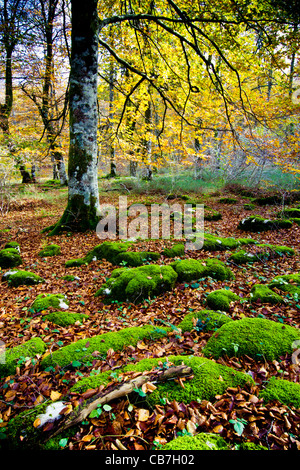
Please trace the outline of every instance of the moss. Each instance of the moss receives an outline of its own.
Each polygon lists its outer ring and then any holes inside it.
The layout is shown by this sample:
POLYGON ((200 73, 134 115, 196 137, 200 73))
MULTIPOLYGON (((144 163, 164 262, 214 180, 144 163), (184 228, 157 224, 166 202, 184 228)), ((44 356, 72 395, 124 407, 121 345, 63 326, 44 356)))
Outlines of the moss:
POLYGON ((207 297, 206 301, 208 306, 213 310, 228 311, 229 311, 230 307, 230 302, 240 300, 240 297, 232 291, 224 289, 220 289, 210 293, 207 297))
POLYGON ((287 207, 282 211, 280 211, 277 215, 277 217, 284 217, 289 219, 290 218, 299 218, 300 216, 300 208, 287 208, 287 207))
POLYGON ((289 220, 281 219, 274 219, 272 220, 263 218, 259 215, 254 215, 248 217, 244 219, 239 222, 238 227, 241 230, 253 232, 261 232, 271 230, 275 230, 287 228, 292 228, 293 222, 289 220))
POLYGON ((45 282, 43 278, 36 274, 29 271, 20 270, 18 271, 9 271, 4 274, 2 278, 2 280, 7 280, 9 285, 15 287, 19 286, 20 285, 32 285, 45 282))
POLYGON ((262 250, 262 254, 258 256, 267 258, 271 255, 287 255, 292 256, 295 254, 295 250, 293 248, 285 246, 274 245, 270 244, 257 244, 256 246, 258 250, 262 250))
POLYGON ((282 201, 282 195, 280 194, 273 194, 269 195, 264 195, 257 197, 254 199, 255 203, 261 206, 267 205, 271 205, 280 204, 282 201))
POLYGON ((229 258, 229 260, 230 260, 237 264, 241 264, 252 263, 260 260, 260 258, 256 255, 251 253, 247 253, 245 250, 241 250, 237 252, 232 254, 229 258))
POLYGON ((79 259, 75 259, 67 260, 65 263, 65 267, 76 267, 80 266, 84 264, 88 264, 84 261, 84 258, 77 258, 79 259))
POLYGON ((162 329, 158 329, 150 325, 148 325, 141 327, 135 327, 125 328, 117 332, 110 332, 77 341, 55 351, 44 358, 41 363, 42 368, 57 364, 62 367, 70 365, 74 361, 80 361, 84 364, 96 358, 91 354, 97 351, 99 356, 106 356, 108 349, 112 348, 116 351, 120 351, 125 347, 131 345, 135 346, 141 339, 155 339, 166 334, 166 330, 162 329))
POLYGON ((71 387, 70 392, 83 393, 87 390, 90 389, 95 389, 102 385, 106 387, 108 383, 112 381, 112 372, 111 370, 103 372, 92 375, 88 376, 90 377, 85 377, 79 380, 71 387))
POLYGON ((222 219, 222 214, 214 209, 206 208, 204 210, 204 220, 209 221, 217 221, 221 219, 222 219))
POLYGON ((249 203, 245 203, 243 207, 245 211, 246 210, 254 210, 255 206, 254 204, 249 203))
POLYGON ((216 359, 224 355, 233 356, 238 356, 247 355, 254 358, 263 357, 267 360, 274 360, 287 353, 292 353, 292 342, 300 338, 300 333, 299 329, 270 320, 261 318, 244 318, 242 319, 229 322, 220 327, 211 337, 202 351, 207 358, 211 356, 216 359))
POLYGON ((61 247, 55 244, 51 244, 43 248, 38 254, 41 257, 46 257, 58 255, 61 253, 61 247))
POLYGON ((255 302, 259 301, 262 303, 280 304, 284 301, 282 297, 271 290, 267 285, 257 284, 251 288, 250 297, 251 302, 255 302))
POLYGON ((239 449, 237 450, 246 451, 259 451, 263 450, 267 451, 268 449, 267 447, 253 443, 254 442, 244 442, 240 444, 239 445, 239 449))
POLYGON ((290 220, 294 222, 299 226, 300 226, 300 218, 296 217, 292 217, 290 220))
POLYGON ((300 275, 298 274, 293 274, 289 275, 286 275, 276 276, 268 285, 269 288, 272 289, 276 288, 284 292, 288 292, 292 295, 296 294, 300 297, 300 275))
POLYGON ((240 247, 241 245, 255 243, 255 241, 249 238, 240 238, 236 239, 231 237, 223 237, 215 236, 206 232, 204 235, 204 240, 203 249, 207 251, 222 251, 231 250, 240 247))
POLYGON ((14 374, 17 364, 19 360, 25 357, 33 357, 37 354, 41 354, 45 351, 46 347, 45 343, 38 337, 35 337, 22 344, 12 348, 5 351, 5 364, 0 363, 0 376, 3 377, 14 374))
POLYGON ((163 446, 161 450, 165 451, 176 450, 184 450, 188 451, 201 450, 201 451, 208 450, 229 450, 229 446, 224 439, 220 436, 216 434, 208 433, 200 433, 193 436, 189 436, 189 435, 177 437, 177 438, 172 440, 163 446))
POLYGON ((295 249, 285 246, 280 246, 268 244, 258 244, 255 246, 256 252, 254 253, 247 253, 244 249, 232 254, 229 259, 237 264, 241 264, 250 263, 261 261, 273 257, 284 256, 282 255, 293 256, 295 253, 295 249))
POLYGON ((44 310, 46 310, 51 307, 57 308, 58 309, 65 308, 67 307, 69 302, 68 301, 65 295, 61 294, 39 294, 36 298, 32 305, 32 308, 37 312, 44 310), (64 305, 64 307, 61 306, 64 305))
POLYGON ((208 277, 218 280, 226 280, 235 278, 232 272, 221 260, 215 259, 205 259, 200 261, 193 259, 188 259, 184 260, 179 260, 171 263, 171 265, 178 275, 178 281, 190 281, 208 277))
POLYGON ((119 265, 125 262, 128 266, 135 267, 141 266, 147 262, 148 261, 157 261, 160 257, 160 253, 156 252, 137 252, 128 251, 120 253, 116 256, 115 263, 119 265))
POLYGON ((223 198, 219 198, 218 202, 224 204, 235 204, 237 203, 237 199, 236 198, 228 197, 221 197, 223 198))
POLYGON ((266 386, 260 393, 260 398, 263 398, 265 402, 269 402, 275 400, 279 402, 288 406, 293 406, 299 409, 300 407, 300 384, 298 383, 291 382, 287 380, 275 377, 271 377, 266 386))
POLYGON ((97 296, 101 295, 106 297, 107 301, 114 300, 139 302, 146 298, 158 295, 173 288, 177 278, 177 273, 173 270, 171 266, 146 265, 134 268, 118 268, 113 271, 110 278, 101 287, 95 294, 97 296))
POLYGON ((170 258, 180 257, 184 255, 185 253, 185 245, 181 243, 177 243, 179 244, 175 244, 170 248, 165 248, 163 251, 163 255, 164 255, 170 258))
POLYGON ((178 324, 178 328, 180 328, 183 333, 187 331, 191 331, 195 329, 199 331, 213 331, 217 329, 225 323, 233 320, 225 314, 221 312, 216 312, 212 310, 204 309, 197 312, 191 312, 185 316, 183 320, 178 324))
POLYGON ((4 249, 11 248, 17 249, 20 253, 20 246, 18 242, 14 241, 10 241, 5 244, 4 249))
POLYGON ((131 242, 103 242, 95 247, 86 254, 83 258, 73 259, 66 262, 65 265, 67 267, 79 266, 83 264, 88 264, 95 260, 105 259, 113 264, 117 265, 118 263, 117 257, 121 253, 126 252, 131 245, 131 242))
POLYGON ((184 381, 184 388, 174 381, 165 382, 157 385, 157 389, 147 396, 147 402, 152 405, 159 404, 161 399, 166 398, 170 401, 174 400, 178 402, 189 403, 192 401, 205 400, 213 400, 217 394, 222 394, 229 387, 243 386, 248 383, 253 383, 253 379, 247 374, 237 371, 230 367, 217 363, 214 361, 206 358, 193 356, 169 356, 171 357, 143 359, 136 364, 132 364, 125 367, 124 370, 144 371, 149 370, 167 362, 167 360, 175 365, 180 365, 183 363, 187 366, 191 367, 193 371, 193 379, 184 381))
POLYGON ((18 250, 14 248, 5 248, 0 251, 0 267, 3 268, 12 268, 18 266, 22 264, 22 259, 18 250))
POLYGON ((71 281, 79 280, 79 277, 72 275, 65 275, 60 278, 66 281, 73 282, 71 281))
POLYGON ((82 322, 82 320, 90 318, 88 317, 90 316, 83 314, 79 313, 67 312, 57 311, 59 312, 51 312, 51 313, 44 316, 43 318, 55 324, 63 327, 75 324, 75 322, 79 321, 82 322))

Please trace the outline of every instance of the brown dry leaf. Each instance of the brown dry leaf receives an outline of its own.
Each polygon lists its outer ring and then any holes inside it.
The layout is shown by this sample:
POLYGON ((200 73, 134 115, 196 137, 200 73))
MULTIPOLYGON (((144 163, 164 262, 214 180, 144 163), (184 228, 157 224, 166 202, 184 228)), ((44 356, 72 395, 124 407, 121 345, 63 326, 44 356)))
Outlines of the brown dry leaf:
POLYGON ((89 442, 95 437, 91 434, 88 434, 84 436, 81 440, 81 441, 85 442, 89 442))
POLYGON ((40 418, 36 418, 33 424, 33 425, 36 429, 39 425, 40 427, 41 421, 41 419, 40 418))
POLYGON ((150 382, 147 382, 143 384, 141 388, 144 393, 151 393, 157 388, 154 384, 150 382))
POLYGON ((56 391, 52 390, 50 394, 50 397, 52 401, 57 401, 62 395, 61 393, 56 391))
POLYGON ((139 409, 138 412, 137 417, 138 415, 137 420, 140 421, 147 421, 149 417, 149 410, 145 409, 139 409))

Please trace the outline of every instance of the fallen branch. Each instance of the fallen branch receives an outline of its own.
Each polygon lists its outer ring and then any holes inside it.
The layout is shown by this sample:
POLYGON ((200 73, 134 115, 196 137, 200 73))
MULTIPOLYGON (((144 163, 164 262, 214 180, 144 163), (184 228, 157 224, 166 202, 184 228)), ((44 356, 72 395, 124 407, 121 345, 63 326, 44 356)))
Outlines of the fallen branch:
POLYGON ((165 370, 161 370, 150 375, 148 374, 141 375, 128 382, 124 382, 123 384, 115 386, 112 390, 100 392, 100 393, 86 401, 81 405, 77 407, 74 411, 67 415, 63 422, 61 422, 58 428, 47 436, 46 441, 65 430, 79 423, 88 417, 90 413, 100 405, 106 404, 113 400, 126 396, 134 391, 134 389, 139 388, 145 383, 150 382, 155 383, 178 378, 191 376, 193 372, 191 368, 184 365, 179 366, 172 366, 165 370))

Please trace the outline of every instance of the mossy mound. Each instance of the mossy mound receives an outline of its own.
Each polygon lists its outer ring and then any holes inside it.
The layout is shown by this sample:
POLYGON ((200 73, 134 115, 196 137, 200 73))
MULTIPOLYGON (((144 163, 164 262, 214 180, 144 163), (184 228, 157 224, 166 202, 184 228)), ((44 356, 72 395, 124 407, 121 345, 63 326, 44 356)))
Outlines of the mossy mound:
POLYGON ((36 274, 29 271, 21 270, 17 270, 19 271, 9 271, 4 274, 2 278, 3 281, 7 281, 10 286, 16 287, 20 285, 33 285, 45 282, 43 278, 36 274))
POLYGON ((225 323, 233 320, 222 312, 217 312, 212 310, 204 309, 197 312, 191 312, 185 316, 183 320, 179 323, 178 328, 180 328, 183 333, 187 331, 197 330, 198 331, 214 331, 220 327, 225 323))
POLYGON ((240 297, 232 291, 224 289, 219 289, 217 290, 212 292, 207 296, 206 300, 207 306, 213 310, 228 311, 230 310, 230 303, 236 301, 240 300, 240 297))
POLYGON ((156 252, 141 252, 125 251, 127 252, 122 252, 117 255, 115 260, 115 264, 119 265, 121 264, 125 264, 132 267, 136 267, 141 266, 150 261, 156 261, 161 257, 160 253, 156 252))
POLYGON ((253 215, 241 220, 238 225, 238 229, 245 231, 254 232, 261 232, 271 230, 287 229, 292 227, 293 222, 287 219, 274 219, 272 220, 263 218, 259 215, 253 215))
POLYGON ((163 255, 164 255, 170 258, 180 257, 184 255, 185 253, 185 245, 182 243, 177 243, 179 244, 175 244, 170 248, 165 248, 163 251, 163 255))
POLYGON ((299 227, 300 225, 300 218, 296 217, 292 218, 289 219, 291 220, 297 224, 299 227))
POLYGON ((11 248, 17 249, 20 253, 20 246, 18 242, 14 241, 10 241, 5 244, 4 249, 11 248))
POLYGON ((292 274, 288 275, 281 275, 275 277, 267 286, 271 289, 275 289, 275 288, 281 291, 291 293, 289 294, 294 295, 295 294, 300 295, 300 274, 292 274))
POLYGON ((287 207, 282 211, 280 211, 277 215, 277 217, 288 218, 288 219, 293 218, 300 218, 300 208, 292 208, 294 207, 288 208, 287 207))
POLYGON ((41 257, 48 257, 58 255, 61 253, 61 247, 55 244, 51 244, 43 248, 38 254, 41 257))
POLYGON ((177 438, 172 440, 163 446, 162 449, 164 451, 183 450, 188 451, 201 450, 229 450, 230 447, 222 437, 216 434, 208 433, 200 433, 193 436, 189 436, 189 435, 177 437, 177 438))
POLYGON ((300 338, 300 333, 299 329, 270 320, 261 318, 245 318, 229 322, 220 327, 211 337, 202 351, 206 357, 213 357, 216 359, 224 355, 233 356, 238 356, 247 355, 256 359, 262 357, 268 360, 274 360, 287 353, 292 353, 292 342, 300 338))
POLYGON ((19 250, 14 248, 5 248, 0 251, 0 267, 3 268, 12 268, 18 266, 22 264, 22 259, 20 255, 19 250))
POLYGON ((14 374, 18 363, 18 361, 22 360, 27 357, 32 358, 37 354, 42 354, 46 349, 46 345, 39 337, 35 337, 22 344, 12 348, 5 351, 5 363, 0 363, 0 377, 5 377, 14 374))
POLYGON ((230 197, 223 197, 219 198, 218 202, 222 204, 236 204, 238 202, 236 198, 230 197))
POLYGON ((236 239, 231 237, 222 237, 216 236, 205 232, 204 237, 203 250, 210 251, 223 251, 235 249, 242 245, 249 244, 253 244, 256 242, 250 238, 240 238, 236 239))
POLYGON ((209 208, 205 207, 204 210, 204 220, 209 221, 217 221, 222 219, 222 214, 216 210, 209 208))
POLYGON ((71 275, 65 275, 60 278, 66 281, 71 282, 78 280, 79 280, 81 279, 77 276, 71 275))
POLYGON ((269 303, 274 305, 276 304, 280 304, 284 302, 283 298, 278 294, 274 292, 266 285, 260 284, 256 284, 251 288, 250 297, 251 302, 255 302, 259 301, 262 303, 269 303))
POLYGON ((237 252, 232 254, 229 259, 230 260, 237 264, 243 264, 257 262, 265 260, 271 258, 281 256, 292 256, 296 253, 294 249, 286 246, 282 246, 267 244, 257 244, 255 247, 255 253, 249 253, 244 250, 241 250, 237 252))
POLYGON ((69 312, 59 311, 57 312, 52 312, 44 316, 43 318, 57 325, 64 327, 75 324, 78 321, 82 323, 83 320, 89 318, 89 316, 85 314, 69 312))
POLYGON ((119 268, 112 271, 111 276, 101 287, 95 294, 97 296, 101 295, 106 297, 108 301, 113 300, 139 302, 146 298, 155 296, 172 289, 175 285, 177 278, 177 274, 171 266, 161 266, 153 264, 155 265, 147 265, 134 268, 119 268))
POLYGON ((142 327, 133 327, 125 328, 117 332, 109 332, 89 338, 80 340, 70 344, 55 351, 44 358, 41 362, 41 366, 44 370, 47 366, 52 366, 57 364, 62 367, 69 366, 75 361, 80 361, 80 363, 85 364, 96 358, 91 354, 97 352, 97 356, 106 356, 107 351, 112 348, 116 351, 120 351, 125 347, 131 345, 135 346, 141 339, 150 339, 154 340, 167 334, 167 329, 158 329, 151 325, 147 325, 142 327))
POLYGON ((293 406, 299 409, 300 407, 300 384, 292 382, 279 378, 271 377, 267 384, 265 388, 261 391, 259 396, 264 399, 265 402, 269 402, 275 400, 279 402, 288 406, 293 406))
POLYGON ((178 281, 190 281, 208 277, 218 280, 227 280, 234 279, 234 276, 231 270, 221 261, 217 259, 205 259, 200 261, 193 259, 188 259, 184 260, 179 260, 171 263, 172 268, 175 270, 178 275, 178 281))
POLYGON ((167 358, 157 358, 143 359, 136 364, 132 364, 125 367, 124 370, 145 371, 158 367, 160 362, 164 364, 168 361, 176 366, 183 364, 193 369, 193 378, 184 382, 184 390, 179 384, 174 381, 158 384, 157 389, 147 396, 147 402, 152 405, 159 404, 162 399, 166 398, 170 401, 174 400, 178 402, 188 403, 199 400, 213 400, 217 394, 222 394, 229 387, 243 386, 249 383, 253 383, 253 379, 247 374, 237 371, 230 367, 219 364, 212 360, 206 358, 193 356, 171 356, 167 358))
POLYGON ((67 267, 79 266, 84 264, 88 264, 94 261, 105 259, 115 265, 119 265, 118 255, 127 251, 132 244, 133 243, 127 242, 104 242, 96 246, 86 254, 83 258, 73 259, 66 262, 65 265, 67 267))
POLYGON ((255 209, 255 205, 250 203, 245 203, 243 207, 244 209, 245 210, 250 211, 255 209))
POLYGON ((68 305, 69 303, 65 295, 61 294, 39 294, 36 298, 31 307, 37 312, 48 309, 51 307, 58 309, 63 309, 67 310, 68 309, 68 305))

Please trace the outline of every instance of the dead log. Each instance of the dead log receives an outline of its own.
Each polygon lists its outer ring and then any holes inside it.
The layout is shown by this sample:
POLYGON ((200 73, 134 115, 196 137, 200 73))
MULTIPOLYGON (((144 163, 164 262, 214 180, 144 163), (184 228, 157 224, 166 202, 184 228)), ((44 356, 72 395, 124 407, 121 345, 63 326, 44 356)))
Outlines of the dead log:
POLYGON ((191 376, 193 372, 191 368, 184 365, 178 366, 171 366, 167 369, 156 372, 152 374, 146 373, 133 379, 128 382, 124 382, 113 387, 112 389, 101 392, 87 400, 73 411, 64 417, 58 428, 46 436, 46 441, 87 418, 92 411, 96 409, 100 405, 104 405, 112 401, 128 395, 147 382, 156 383, 178 378, 191 376))

